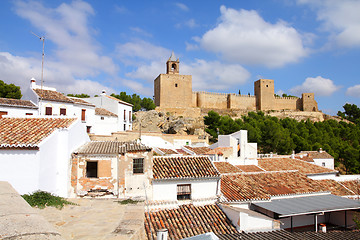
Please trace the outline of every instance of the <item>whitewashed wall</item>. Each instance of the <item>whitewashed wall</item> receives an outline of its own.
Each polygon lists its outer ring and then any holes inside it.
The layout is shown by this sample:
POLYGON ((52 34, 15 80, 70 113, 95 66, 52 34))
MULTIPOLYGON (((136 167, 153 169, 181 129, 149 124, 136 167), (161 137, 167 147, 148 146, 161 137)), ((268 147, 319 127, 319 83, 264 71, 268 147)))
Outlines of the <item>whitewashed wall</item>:
POLYGON ((33 108, 24 108, 18 107, 4 106, 0 106, 0 111, 4 111, 8 113, 7 114, 6 116, 13 117, 27 117, 29 116, 25 114, 29 113, 33 115, 33 116, 37 116, 38 114, 38 110, 33 108))
POLYGON ((315 164, 319 166, 320 166, 328 168, 334 170, 334 159, 313 159, 315 164), (323 166, 323 162, 326 165, 324 166, 323 166))
POLYGON ((117 117, 113 116, 105 116, 95 115, 94 119, 94 123, 91 129, 91 133, 93 133, 97 135, 111 135, 112 132, 116 132, 118 131, 117 122, 117 117), (103 120, 101 119, 103 116, 103 120))

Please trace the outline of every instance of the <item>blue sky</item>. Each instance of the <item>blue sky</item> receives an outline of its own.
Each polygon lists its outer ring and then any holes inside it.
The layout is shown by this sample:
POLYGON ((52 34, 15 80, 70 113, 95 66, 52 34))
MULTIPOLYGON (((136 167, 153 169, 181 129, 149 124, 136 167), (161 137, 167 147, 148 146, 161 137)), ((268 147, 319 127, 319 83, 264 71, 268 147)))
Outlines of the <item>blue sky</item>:
POLYGON ((336 114, 346 102, 360 105, 360 0, 297 0, 227 1, 121 1, 117 0, 97 1, 10 1, 2 0, 0 4, 0 79, 7 83, 13 83, 27 90, 30 78, 35 77, 40 83, 41 75, 41 60, 42 42, 31 34, 31 30, 39 36, 45 36, 45 54, 44 85, 54 87, 65 93, 87 93, 91 95, 98 94, 105 88, 109 94, 125 91, 129 94, 136 93, 145 97, 153 97, 153 80, 161 73, 165 73, 165 63, 173 50, 180 61, 180 73, 193 75, 193 90, 232 93, 253 94, 253 82, 260 78, 273 79, 275 83, 275 91, 280 94, 285 93, 298 96, 303 92, 314 92, 320 110, 330 114, 336 114))

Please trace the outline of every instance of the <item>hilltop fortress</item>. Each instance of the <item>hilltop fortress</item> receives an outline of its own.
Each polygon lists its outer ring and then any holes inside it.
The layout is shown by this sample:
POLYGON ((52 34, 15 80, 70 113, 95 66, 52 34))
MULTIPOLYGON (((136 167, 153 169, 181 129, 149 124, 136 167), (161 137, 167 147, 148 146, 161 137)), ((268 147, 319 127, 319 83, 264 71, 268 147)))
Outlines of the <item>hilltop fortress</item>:
POLYGON ((272 110, 277 110, 314 111, 318 111, 317 103, 314 98, 314 93, 303 93, 301 98, 295 97, 279 97, 274 95, 274 80, 266 79, 260 79, 254 82, 254 95, 243 95, 231 93, 192 92, 192 75, 180 75, 179 70, 180 64, 179 59, 176 59, 173 53, 166 63, 166 74, 160 74, 154 81, 154 100, 157 107, 162 110, 180 113, 175 109, 188 109, 192 108, 207 109, 217 109, 221 110, 228 109, 254 111, 259 110, 263 111, 272 110))

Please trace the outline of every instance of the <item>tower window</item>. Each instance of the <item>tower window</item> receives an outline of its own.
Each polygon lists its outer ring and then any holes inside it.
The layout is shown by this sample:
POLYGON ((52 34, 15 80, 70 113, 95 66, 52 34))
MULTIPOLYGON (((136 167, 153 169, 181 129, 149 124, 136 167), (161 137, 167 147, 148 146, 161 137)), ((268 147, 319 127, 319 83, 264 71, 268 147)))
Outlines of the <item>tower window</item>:
POLYGON ((171 70, 174 71, 176 70, 176 64, 174 62, 171 67, 171 70))
POLYGON ((265 86, 268 87, 268 85, 265 86))
POLYGON ((178 85, 179 84, 175 83, 175 87, 178 87, 178 85))

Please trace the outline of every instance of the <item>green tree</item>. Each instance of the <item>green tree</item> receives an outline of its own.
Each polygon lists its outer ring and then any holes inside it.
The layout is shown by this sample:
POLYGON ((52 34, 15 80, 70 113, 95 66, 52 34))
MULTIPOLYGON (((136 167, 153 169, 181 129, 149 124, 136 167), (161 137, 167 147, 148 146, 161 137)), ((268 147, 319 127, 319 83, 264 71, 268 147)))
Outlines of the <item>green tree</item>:
POLYGON ((114 93, 110 95, 121 100, 129 103, 133 105, 133 111, 135 112, 141 110, 139 109, 151 110, 155 109, 156 105, 154 103, 152 99, 148 98, 143 98, 143 99, 138 95, 137 94, 127 95, 126 92, 120 92, 120 94, 118 95, 114 94, 114 93))
POLYGON ((83 98, 87 98, 91 97, 87 94, 82 93, 80 94, 67 94, 67 96, 72 97, 83 98))
POLYGON ((2 98, 6 98, 21 99, 22 95, 21 92, 20 87, 13 84, 7 84, 1 80, 0 81, 0 97, 2 98))
POLYGON ((156 106, 152 99, 148 98, 143 98, 141 102, 141 107, 147 110, 152 110, 156 108, 156 106))
POLYGON ((343 107, 345 111, 344 112, 338 111, 337 115, 346 119, 357 124, 360 124, 360 108, 356 107, 358 106, 354 104, 348 104, 348 103, 343 106, 343 107))

